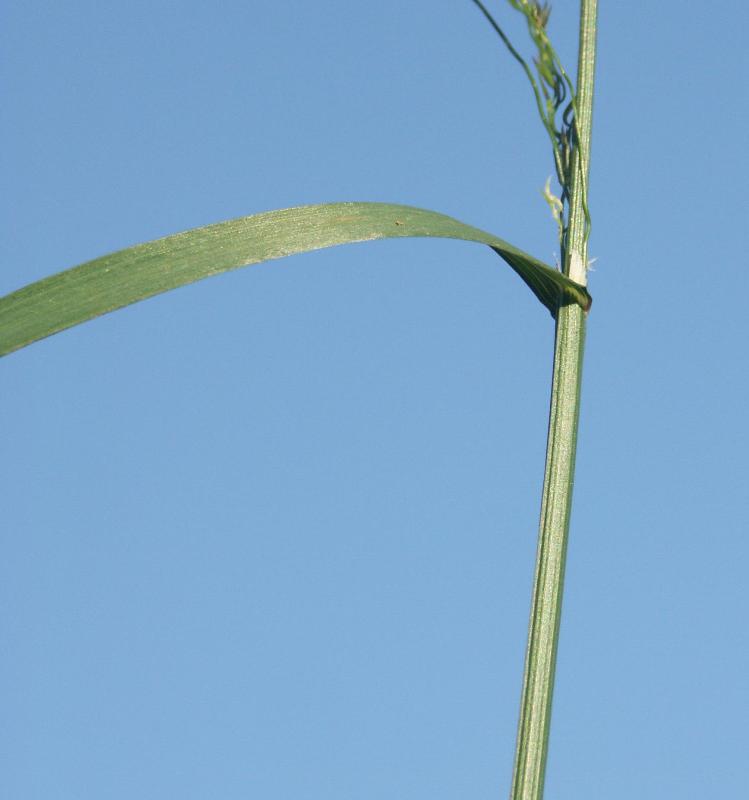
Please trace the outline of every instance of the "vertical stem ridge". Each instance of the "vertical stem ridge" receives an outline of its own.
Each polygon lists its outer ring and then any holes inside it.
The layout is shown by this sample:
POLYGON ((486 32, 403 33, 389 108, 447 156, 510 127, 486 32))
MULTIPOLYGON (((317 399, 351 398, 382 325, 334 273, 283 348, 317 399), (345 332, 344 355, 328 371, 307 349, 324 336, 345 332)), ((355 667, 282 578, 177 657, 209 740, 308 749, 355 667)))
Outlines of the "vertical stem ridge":
MULTIPOLYGON (((540 800, 543 794, 563 589, 574 474, 586 321, 586 313, 577 305, 566 305, 559 308, 557 318, 546 461, 538 545, 511 796, 512 800, 540 800)), ((578 143, 573 153, 570 218, 564 256, 564 272, 578 282, 586 284, 587 254, 587 237, 585 213, 589 167, 595 52, 597 0, 581 0, 580 39, 578 68, 577 123, 578 143)))

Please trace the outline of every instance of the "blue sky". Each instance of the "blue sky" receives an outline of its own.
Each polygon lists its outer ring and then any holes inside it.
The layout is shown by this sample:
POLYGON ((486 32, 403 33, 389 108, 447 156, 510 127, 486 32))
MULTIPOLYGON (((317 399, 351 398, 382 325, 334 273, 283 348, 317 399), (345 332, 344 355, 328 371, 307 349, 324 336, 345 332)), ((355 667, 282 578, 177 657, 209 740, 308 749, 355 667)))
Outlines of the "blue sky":
MULTIPOLYGON (((4 531, 0 578, 2 609, 2 795, 16 800, 101 798, 497 798, 509 790, 543 467, 553 322, 516 276, 488 250, 460 242, 399 241, 350 246, 240 270, 125 309, 22 350, 2 360, 4 531)), ((746 6, 738 2, 690 6, 668 1, 633 10, 631 4, 602 2, 590 198, 593 309, 589 321, 577 478, 547 782, 550 798, 739 797, 746 791, 749 652, 747 581, 747 314, 746 6)), ((109 251, 178 231, 272 208, 339 200, 391 201, 432 208, 491 231, 552 263, 555 231, 540 193, 552 163, 522 75, 469 0, 360 3, 5 2, 0 24, 3 103, 0 294, 109 251)), ((577 4, 555 2, 550 31, 569 69, 574 69, 577 4)), ((522 27, 504 3, 492 7, 527 53, 522 27)))

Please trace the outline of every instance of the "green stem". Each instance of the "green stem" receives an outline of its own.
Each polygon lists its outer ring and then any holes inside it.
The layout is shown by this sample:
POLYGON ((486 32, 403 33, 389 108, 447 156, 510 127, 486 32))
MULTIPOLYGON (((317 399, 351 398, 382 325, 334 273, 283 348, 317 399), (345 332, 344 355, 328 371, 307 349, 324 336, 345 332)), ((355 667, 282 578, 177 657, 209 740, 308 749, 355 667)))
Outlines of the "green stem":
MULTIPOLYGON (((550 722, 574 474, 586 316, 579 306, 563 305, 557 315, 547 452, 538 546, 511 796, 512 800, 541 800, 543 791, 550 722)), ((597 0, 581 0, 580 44, 578 65, 577 126, 578 143, 573 153, 570 218, 564 250, 564 272, 576 281, 585 284, 587 264, 586 205, 590 147, 595 57, 597 0)))

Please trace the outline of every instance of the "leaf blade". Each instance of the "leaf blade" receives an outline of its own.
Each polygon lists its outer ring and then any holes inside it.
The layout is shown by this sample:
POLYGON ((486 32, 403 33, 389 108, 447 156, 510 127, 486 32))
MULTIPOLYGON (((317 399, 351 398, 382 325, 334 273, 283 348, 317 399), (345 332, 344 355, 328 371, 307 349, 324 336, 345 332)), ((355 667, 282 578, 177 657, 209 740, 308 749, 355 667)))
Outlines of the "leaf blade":
POLYGON ((147 298, 219 273, 261 262, 341 244, 388 238, 432 237, 458 239, 488 245, 514 269, 553 315, 560 303, 575 302, 588 309, 591 301, 585 288, 498 237, 439 213, 407 206, 379 203, 336 203, 272 211, 206 226, 138 245, 93 260, 51 276, 0 298, 0 357, 60 331, 147 298))

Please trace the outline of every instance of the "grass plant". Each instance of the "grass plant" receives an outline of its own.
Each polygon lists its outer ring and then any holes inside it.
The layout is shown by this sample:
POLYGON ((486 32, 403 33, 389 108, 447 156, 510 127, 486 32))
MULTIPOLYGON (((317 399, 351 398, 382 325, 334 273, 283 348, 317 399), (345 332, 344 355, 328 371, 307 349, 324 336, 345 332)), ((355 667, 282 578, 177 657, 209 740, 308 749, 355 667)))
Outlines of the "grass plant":
POLYGON ((548 740, 574 474, 586 317, 592 301, 586 287, 590 222, 587 196, 595 55, 597 0, 581 0, 577 89, 564 69, 547 35, 550 7, 535 0, 508 0, 509 5, 524 16, 535 51, 534 70, 512 43, 482 0, 473 0, 528 78, 541 121, 550 139, 559 195, 547 184, 544 194, 557 225, 562 261, 559 271, 494 235, 433 211, 380 203, 342 203, 284 209, 199 228, 103 256, 20 289, 0 299, 0 355, 5 355, 79 323, 166 291, 238 267, 341 244, 385 238, 424 237, 464 239, 492 248, 522 279, 555 319, 556 328, 547 451, 539 539, 511 797, 515 800, 535 800, 542 796, 548 740))

